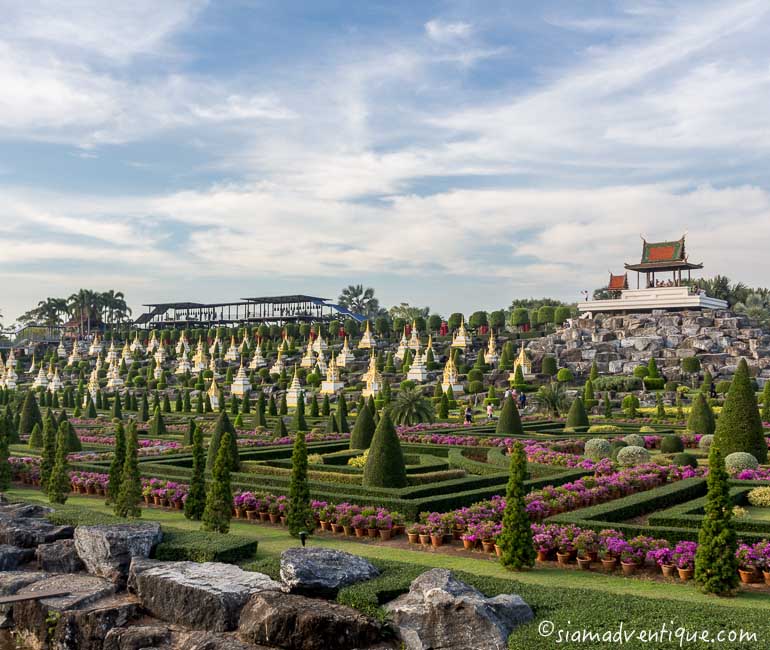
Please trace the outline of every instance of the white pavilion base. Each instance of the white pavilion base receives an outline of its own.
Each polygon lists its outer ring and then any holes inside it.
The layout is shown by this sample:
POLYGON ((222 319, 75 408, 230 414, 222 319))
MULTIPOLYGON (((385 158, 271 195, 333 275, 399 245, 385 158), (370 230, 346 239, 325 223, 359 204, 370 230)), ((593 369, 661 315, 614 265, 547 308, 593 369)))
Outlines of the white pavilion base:
POLYGON ((344 382, 338 381, 334 382, 326 381, 322 381, 321 386, 320 394, 326 395, 330 395, 334 394, 340 390, 344 389, 344 382))
POLYGON ((425 366, 417 367, 412 366, 409 370, 407 374, 407 379, 413 381, 420 383, 427 381, 428 377, 428 373, 425 366))
POLYGON ((241 398, 251 392, 251 384, 247 380, 244 382, 240 382, 234 381, 231 387, 231 392, 238 397, 241 398))
POLYGON ((381 389, 381 385, 377 382, 370 382, 362 391, 362 396, 366 398, 371 396, 375 396, 379 393, 381 389))
POLYGON ((445 394, 450 387, 451 387, 453 394, 462 394, 464 391, 462 385, 458 384, 442 384, 442 389, 445 394))
POLYGON ((710 297, 703 293, 693 292, 686 286, 679 287, 656 287, 645 289, 630 289, 622 291, 620 298, 614 299, 589 301, 578 303, 578 311, 590 314, 609 312, 623 312, 627 313, 642 312, 657 310, 680 310, 725 309, 729 306, 726 301, 710 297))

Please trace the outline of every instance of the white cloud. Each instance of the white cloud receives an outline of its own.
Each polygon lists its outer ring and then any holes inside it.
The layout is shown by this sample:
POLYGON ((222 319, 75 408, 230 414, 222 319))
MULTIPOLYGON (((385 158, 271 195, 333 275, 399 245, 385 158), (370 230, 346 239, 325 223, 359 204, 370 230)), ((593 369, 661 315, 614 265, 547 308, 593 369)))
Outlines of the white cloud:
POLYGON ((466 22, 448 22, 438 19, 433 19, 425 23, 425 32, 430 39, 439 43, 446 43, 454 41, 466 39, 472 34, 473 29, 471 24, 466 22))

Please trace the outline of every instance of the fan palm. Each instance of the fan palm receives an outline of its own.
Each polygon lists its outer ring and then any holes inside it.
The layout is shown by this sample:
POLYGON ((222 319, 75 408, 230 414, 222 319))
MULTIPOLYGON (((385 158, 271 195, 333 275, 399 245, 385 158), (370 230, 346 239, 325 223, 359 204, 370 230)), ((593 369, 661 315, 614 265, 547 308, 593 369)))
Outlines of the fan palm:
POLYGON ((734 307, 735 312, 747 316, 753 322, 759 325, 765 325, 770 319, 770 307, 766 298, 756 292, 751 292, 746 297, 744 301, 736 303, 734 307))
POLYGON ((374 296, 374 289, 370 287, 365 288, 360 284, 356 285, 350 285, 343 289, 338 299, 339 303, 354 313, 367 316, 376 314, 379 310, 379 302, 374 296))
POLYGON ((434 419, 434 408, 432 402, 424 396, 420 388, 416 387, 407 387, 400 390, 394 400, 390 407, 391 416, 395 424, 400 425, 412 425, 425 422, 432 422, 434 419))
POLYGON ((540 410, 554 417, 559 417, 562 412, 566 410, 568 403, 566 391, 564 384, 559 382, 551 382, 540 387, 534 397, 535 402, 540 410))

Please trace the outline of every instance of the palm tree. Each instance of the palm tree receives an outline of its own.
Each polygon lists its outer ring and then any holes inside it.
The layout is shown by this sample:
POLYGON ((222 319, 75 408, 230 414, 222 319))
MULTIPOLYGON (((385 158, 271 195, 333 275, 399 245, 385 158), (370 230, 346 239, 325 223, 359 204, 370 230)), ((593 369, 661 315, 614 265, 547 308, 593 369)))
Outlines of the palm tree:
POLYGON ((554 417, 559 417, 562 412, 566 410, 568 403, 565 385, 559 382, 551 382, 540 387, 534 397, 536 403, 539 409, 554 417))
POLYGON ((91 321, 98 321, 101 313, 101 301, 98 293, 91 290, 81 288, 78 292, 71 295, 68 299, 68 311, 72 317, 77 317, 79 321, 80 333, 84 335, 83 328, 83 320, 87 321, 87 332, 90 333, 91 321))
POLYGON ((424 422, 433 422, 435 413, 432 402, 424 396, 420 388, 416 387, 407 387, 400 390, 390 407, 391 416, 395 424, 400 425, 412 425, 424 422))
POLYGON ((373 316, 378 314, 379 310, 379 301, 374 296, 374 289, 370 287, 365 288, 360 284, 356 285, 350 285, 343 289, 338 299, 339 304, 345 307, 354 313, 366 316, 373 316))
POLYGON ((102 319, 111 325, 115 324, 119 324, 127 318, 132 313, 131 309, 127 306, 123 292, 112 289, 100 294, 100 300, 102 304, 104 318, 102 319))
POLYGON ((750 292, 742 302, 739 302, 734 305, 734 312, 746 315, 752 322, 758 325, 766 325, 770 319, 770 309, 767 298, 762 296, 760 292, 750 292))

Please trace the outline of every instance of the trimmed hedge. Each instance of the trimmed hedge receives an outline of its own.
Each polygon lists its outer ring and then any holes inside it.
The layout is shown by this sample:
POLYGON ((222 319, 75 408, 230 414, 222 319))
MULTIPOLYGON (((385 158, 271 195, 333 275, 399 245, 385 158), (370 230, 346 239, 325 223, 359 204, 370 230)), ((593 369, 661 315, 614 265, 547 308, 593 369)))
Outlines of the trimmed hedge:
POLYGON ((154 557, 159 560, 177 561, 186 560, 197 562, 221 562, 233 564, 254 559, 257 551, 258 541, 253 539, 230 534, 224 535, 200 531, 184 532, 164 532, 163 541, 155 548, 154 557))

